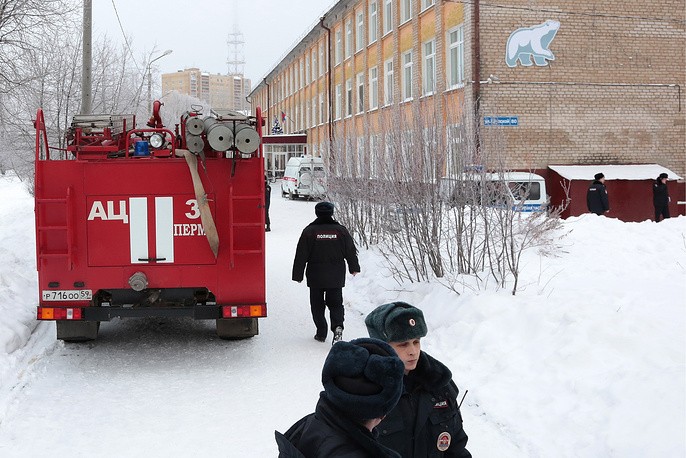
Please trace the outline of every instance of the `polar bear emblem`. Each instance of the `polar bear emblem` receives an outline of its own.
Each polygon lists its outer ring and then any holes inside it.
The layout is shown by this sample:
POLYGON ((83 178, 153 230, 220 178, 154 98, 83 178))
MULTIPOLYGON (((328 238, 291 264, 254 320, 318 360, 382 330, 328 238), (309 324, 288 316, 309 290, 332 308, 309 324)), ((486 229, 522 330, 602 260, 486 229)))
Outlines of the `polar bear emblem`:
POLYGON ((548 60, 555 60, 554 54, 549 50, 549 46, 556 34, 560 26, 560 22, 553 20, 547 20, 546 22, 530 27, 520 28, 511 33, 508 39, 506 47, 506 64, 510 67, 516 67, 518 59, 522 66, 529 66, 533 65, 531 58, 537 66, 544 66, 548 65, 548 60))

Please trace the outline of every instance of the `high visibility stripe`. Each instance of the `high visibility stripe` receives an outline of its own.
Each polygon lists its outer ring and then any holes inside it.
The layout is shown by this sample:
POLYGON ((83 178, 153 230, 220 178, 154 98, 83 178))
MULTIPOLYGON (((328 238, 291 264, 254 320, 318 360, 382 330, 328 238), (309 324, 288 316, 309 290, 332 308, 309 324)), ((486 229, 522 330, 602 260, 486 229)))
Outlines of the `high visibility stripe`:
POLYGON ((174 263, 173 226, 173 197, 155 197, 155 208, 156 252, 156 258, 166 258, 157 262, 164 263, 174 263))
POLYGON ((148 226, 147 197, 129 197, 129 219, 131 264, 146 263, 149 261, 139 261, 140 258, 145 259, 149 258, 148 243, 148 226))

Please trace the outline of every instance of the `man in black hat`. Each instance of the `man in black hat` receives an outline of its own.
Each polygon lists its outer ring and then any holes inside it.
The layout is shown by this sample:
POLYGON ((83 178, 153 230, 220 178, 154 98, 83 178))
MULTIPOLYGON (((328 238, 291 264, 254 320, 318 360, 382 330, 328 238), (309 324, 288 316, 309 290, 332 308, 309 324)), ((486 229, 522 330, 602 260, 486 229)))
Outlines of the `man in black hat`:
POLYGON ((346 342, 340 342, 332 347, 326 359, 322 372, 322 383, 324 388, 314 412, 298 421, 283 435, 276 431, 275 433, 280 452, 279 457, 333 458, 338 457, 400 458, 399 454, 377 442, 374 429, 385 415, 394 408, 402 392, 404 365, 391 346, 380 340, 369 338, 361 338, 346 342))
POLYGON ((605 177, 603 173, 597 173, 594 177, 595 179, 588 189, 587 194, 587 206, 589 211, 598 215, 602 215, 609 211, 609 202, 607 190, 605 186, 605 177))
POLYGON ((418 458, 439 457, 468 458, 472 455, 466 450, 467 436, 463 428, 462 419, 457 399, 459 391, 452 379, 451 371, 440 362, 421 350, 420 339, 427 335, 427 327, 421 310, 405 302, 394 302, 379 306, 366 317, 365 321, 370 337, 386 341, 396 352, 404 364, 403 393, 397 406, 384 418, 377 428, 380 442, 401 454, 402 458, 418 458))
POLYGON ((670 218, 669 207, 670 200, 667 183, 668 177, 668 173, 660 173, 660 174, 653 185, 653 201, 655 212, 655 221, 660 222, 660 217, 665 218, 670 218))
POLYGON ((345 285, 346 260, 348 266, 348 270, 353 276, 360 272, 360 268, 354 241, 346 228, 333 219, 334 205, 329 202, 320 202, 315 207, 316 219, 304 229, 298 242, 292 272, 293 281, 301 282, 305 273, 307 277, 307 284, 310 289, 310 301, 312 317, 316 327, 316 333, 314 337, 317 341, 324 342, 328 333, 325 310, 328 306, 331 322, 331 329, 334 333, 333 344, 342 339, 344 316, 342 289, 345 285))

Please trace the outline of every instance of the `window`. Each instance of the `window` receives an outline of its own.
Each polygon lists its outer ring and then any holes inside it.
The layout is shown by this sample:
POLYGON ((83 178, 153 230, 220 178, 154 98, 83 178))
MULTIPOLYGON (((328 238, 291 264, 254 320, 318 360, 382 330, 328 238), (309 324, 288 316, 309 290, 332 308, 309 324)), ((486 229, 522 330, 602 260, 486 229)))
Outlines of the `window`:
POLYGON ((355 36, 356 42, 356 51, 362 50, 365 45, 364 38, 364 29, 365 31, 364 22, 364 13, 361 9, 357 14, 357 25, 356 38, 355 36))
POLYGON ((357 84, 357 114, 364 112, 364 74, 359 72, 356 76, 357 84))
POLYGON ((434 5, 435 1, 436 0, 421 0, 421 7, 422 11, 434 5))
POLYGON ((315 47, 311 52, 312 76, 312 80, 314 81, 319 77, 318 70, 319 70, 317 62, 317 50, 315 47))
POLYGON ((423 94, 428 95, 433 94, 435 90, 435 77, 436 73, 435 56, 435 40, 431 40, 423 44, 424 57, 423 76, 423 94))
POLYGON ((320 42, 319 49, 319 60, 320 68, 319 72, 320 76, 322 76, 326 73, 325 64, 326 64, 325 53, 324 44, 320 42))
POLYGON ((377 67, 372 67, 369 71, 369 110, 374 109, 378 107, 378 71, 377 67))
POLYGON ((462 24, 448 32, 448 49, 447 64, 448 88, 454 88, 464 84, 464 26, 462 24))
POLYGON ((309 55, 308 53, 305 57, 305 84, 309 84, 311 80, 310 65, 310 60, 309 55))
POLYGON ((378 6, 377 1, 371 1, 369 5, 369 43, 373 43, 377 40, 378 28, 378 6))
POLYGON ((342 31, 338 29, 335 33, 335 61, 336 65, 340 64, 342 60, 342 31))
POLYGON ((403 100, 408 100, 412 98, 412 74, 413 60, 412 51, 407 51, 402 57, 403 70, 402 71, 402 96, 403 100))
POLYGON ((346 116, 350 116, 352 115, 353 107, 353 96, 352 79, 348 79, 347 81, 346 79, 346 116))
POLYGON ((310 125, 311 113, 311 108, 309 103, 305 102, 306 108, 305 123, 305 127, 307 127, 310 125))
POLYGON ((383 28, 384 34, 391 32, 393 27, 393 22, 392 18, 393 14, 393 0, 384 0, 383 23, 383 28))
POLYGON ((385 105, 389 105, 393 104, 394 100, 393 96, 394 90, 394 73, 393 60, 391 59, 384 63, 384 99, 385 105))
POLYGON ((352 37, 352 22, 349 18, 345 25, 345 58, 351 57, 352 53, 352 44, 353 46, 352 37))
POLYGON ((340 84, 336 84, 335 95, 336 98, 335 103, 335 119, 340 119, 342 115, 342 89, 340 84))
POLYGON ((411 19, 412 17, 412 13, 413 1, 411 0, 400 0, 401 16, 400 24, 401 22, 401 24, 411 19))
POLYGON ((324 93, 320 93, 319 96, 319 107, 320 105, 319 112, 319 124, 320 124, 324 123, 325 119, 325 110, 324 97, 324 93))
POLYGON ((299 62, 299 84, 298 88, 301 89, 304 87, 304 64, 302 59, 300 59, 299 62))

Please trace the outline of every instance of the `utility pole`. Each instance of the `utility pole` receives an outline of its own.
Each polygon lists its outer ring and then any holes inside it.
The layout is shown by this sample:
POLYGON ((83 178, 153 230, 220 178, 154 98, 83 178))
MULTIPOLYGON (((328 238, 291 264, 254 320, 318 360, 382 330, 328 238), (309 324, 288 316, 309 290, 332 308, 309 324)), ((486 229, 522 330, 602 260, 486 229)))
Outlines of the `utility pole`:
POLYGON ((83 31, 82 64, 82 89, 81 114, 91 114, 92 108, 92 81, 91 77, 92 59, 92 0, 83 0, 83 23, 82 27, 83 31))

